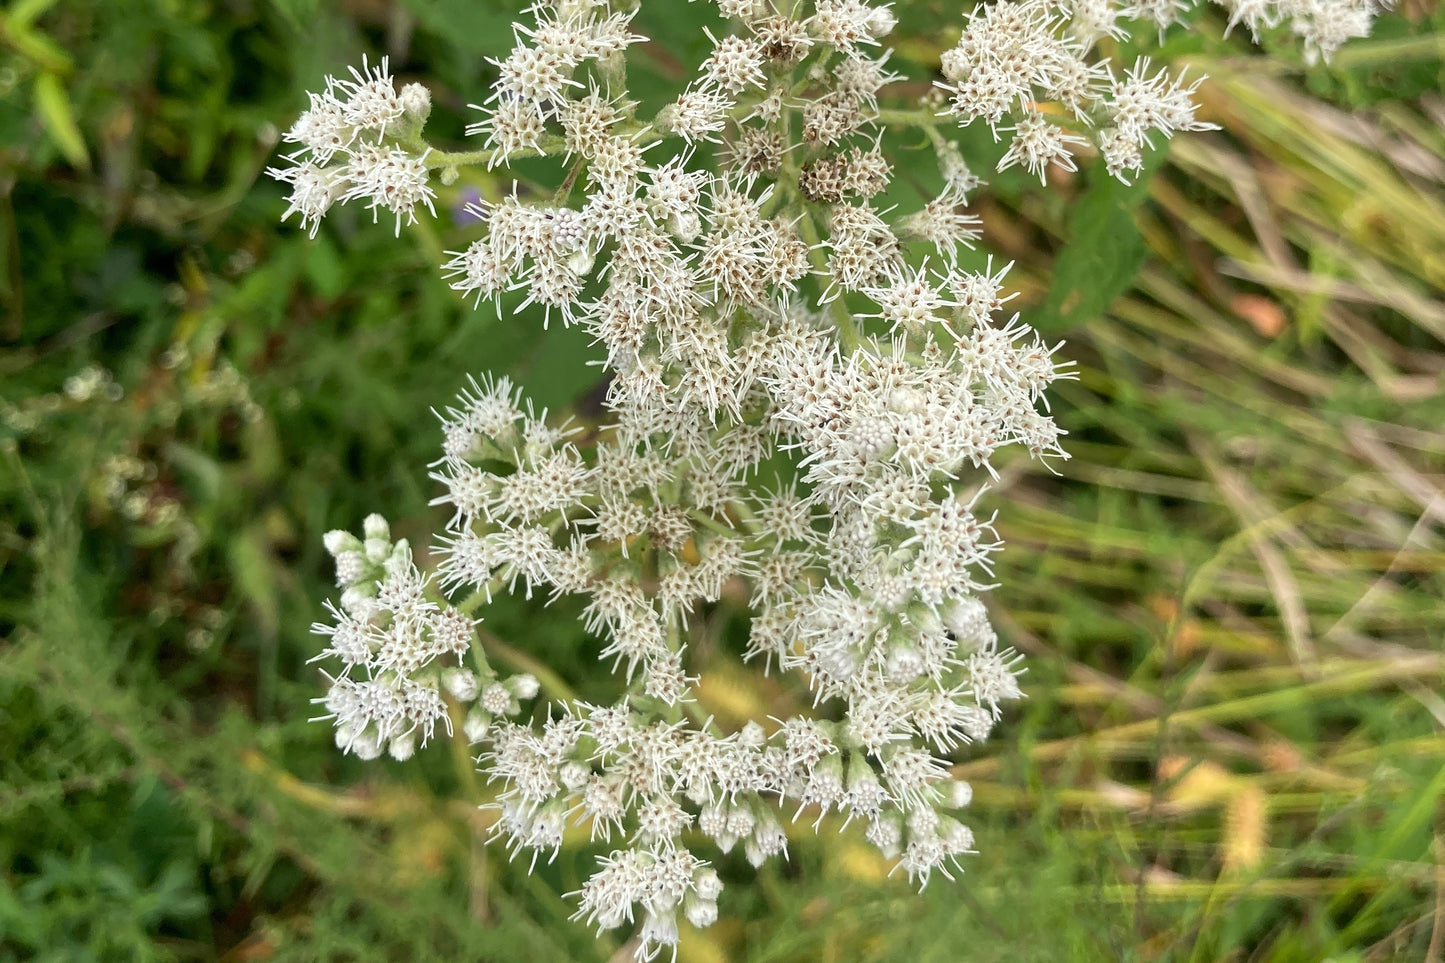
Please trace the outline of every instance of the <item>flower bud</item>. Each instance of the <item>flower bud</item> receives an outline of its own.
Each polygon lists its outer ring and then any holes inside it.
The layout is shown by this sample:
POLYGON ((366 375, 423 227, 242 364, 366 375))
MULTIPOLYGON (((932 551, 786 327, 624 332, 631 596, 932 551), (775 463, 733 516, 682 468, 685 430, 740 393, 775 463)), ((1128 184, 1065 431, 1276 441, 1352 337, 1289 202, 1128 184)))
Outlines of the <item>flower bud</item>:
POLYGON ((411 732, 394 737, 389 743, 388 751, 392 758, 398 761, 405 761, 414 755, 416 749, 415 738, 411 732))
POLYGON ((379 514, 373 513, 365 518, 363 522, 363 529, 364 537, 368 540, 376 539, 384 541, 390 541, 389 524, 385 518, 379 514))
POLYGON ((684 909, 686 917, 691 925, 700 929, 708 927, 715 923, 718 917, 718 910, 716 902, 709 900, 690 898, 685 903, 684 909))
POLYGON ((462 731, 470 744, 475 744, 484 740, 490 732, 491 726, 491 716, 484 711, 474 708, 467 716, 463 724, 462 731))
POLYGON ((868 33, 875 38, 880 38, 892 32, 897 23, 897 19, 887 6, 871 9, 868 16, 867 25, 868 33))
POLYGON ((951 809, 959 809, 966 808, 972 802, 973 794, 971 786, 968 782, 961 780, 951 780, 941 787, 946 806, 951 809))
POLYGON ((442 674, 442 683, 447 692, 460 702, 470 702, 476 698, 480 690, 479 680, 473 672, 460 668, 451 668, 442 674))
POLYGON ((507 686, 501 683, 493 683, 482 692, 480 704, 482 709, 493 716, 511 716, 520 711, 520 705, 507 686))
POLYGON ((576 761, 568 761, 561 766, 558 772, 558 780, 569 790, 575 792, 581 790, 588 780, 591 774, 590 767, 576 761))
POLYGON ((375 732, 369 728, 358 734, 347 739, 343 745, 342 738, 343 729, 338 727, 338 745, 345 750, 353 752, 364 761, 372 761, 380 756, 382 748, 375 732))
POLYGON ((694 878, 694 888, 699 899, 711 902, 715 902, 723 889, 723 885, 715 870, 708 868, 700 871, 694 878))
POLYGON ((404 86, 399 95, 399 101, 404 112, 408 117, 413 119, 418 129, 424 125, 430 113, 432 105, 431 94, 427 87, 419 83, 411 83, 404 86))
POLYGON ((323 539, 324 546, 330 555, 337 557, 344 552, 355 551, 360 551, 362 544, 358 538, 349 532, 338 529, 327 532, 323 539))
POLYGON ((368 537, 364 544, 364 552, 367 560, 375 564, 383 564, 391 554, 392 546, 389 540, 384 538, 368 537))
POLYGON ((532 675, 524 673, 509 678, 503 683, 515 698, 522 700, 532 699, 538 694, 540 687, 538 680, 532 675))
POLYGON ((884 814, 870 825, 865 835, 869 842, 873 843, 886 858, 895 858, 901 851, 903 820, 895 811, 884 814))
POLYGON ((344 590, 341 597, 341 607, 345 613, 362 622, 370 621, 376 610, 375 594, 376 590, 376 582, 363 582, 349 587, 344 590))
POLYGON ((361 551, 346 550, 335 554, 336 562, 336 577, 338 585, 344 588, 363 580, 366 574, 366 560, 361 551))
POLYGON ((957 855, 974 852, 974 844, 975 838, 971 829, 956 820, 949 818, 943 818, 938 828, 938 835, 946 851, 951 855, 957 855))
POLYGON ((887 671, 889 678, 903 684, 920 677, 925 671, 925 662, 921 653, 916 646, 905 643, 901 643, 892 647, 888 656, 887 671))
POLYGON ((679 940, 677 921, 674 911, 669 909, 658 913, 650 908, 639 933, 644 947, 650 944, 675 947, 679 940))

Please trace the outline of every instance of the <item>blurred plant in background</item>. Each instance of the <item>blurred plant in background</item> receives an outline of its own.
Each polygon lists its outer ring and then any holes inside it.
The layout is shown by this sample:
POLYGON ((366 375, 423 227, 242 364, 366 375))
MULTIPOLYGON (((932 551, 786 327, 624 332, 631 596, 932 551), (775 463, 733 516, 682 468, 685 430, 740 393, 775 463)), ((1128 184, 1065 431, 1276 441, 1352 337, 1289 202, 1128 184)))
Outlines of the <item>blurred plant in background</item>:
MULTIPOLYGON (((432 90, 432 143, 460 143, 467 103, 480 103, 509 47, 516 10, 436 0, 393 5, 17 4, 5 11, 1 245, 4 249, 3 675, 0 956, 24 958, 376 958, 605 959, 611 952, 556 894, 578 889, 606 847, 569 835, 548 865, 487 859, 488 797, 465 751, 364 767, 337 757, 303 708, 315 688, 307 626, 331 573, 316 535, 387 505, 395 535, 421 545, 439 521, 418 471, 440 442, 418 415, 478 368, 506 372, 539 405, 595 425, 604 386, 574 373, 599 354, 576 327, 537 335, 537 306, 504 321, 462 302, 433 269, 478 234, 465 205, 510 191, 494 170, 466 170, 399 243, 358 204, 332 208, 314 239, 273 229, 283 192, 261 179, 300 90, 366 54, 432 90)), ((1048 172, 1049 191, 1011 167, 968 195, 989 247, 1014 263, 1015 308, 1053 340, 1065 331, 1081 378, 1052 387, 1053 415, 1070 433, 1067 479, 1002 459, 993 488, 1007 499, 990 614, 1002 641, 1030 654, 1029 696, 1013 714, 1016 739, 990 741, 951 774, 972 784, 970 879, 918 895, 850 837, 792 835, 788 868, 751 872, 739 854, 716 861, 729 893, 712 928, 682 933, 680 959, 956 959, 959 944, 1012 959, 1421 958, 1434 951, 1440 740, 1439 410, 1442 162, 1438 13, 1406 6, 1314 70, 1292 67, 1291 20, 1260 21, 1269 60, 1216 41, 1235 12, 1190 11, 1191 29, 1106 46, 1122 64, 1144 54, 1200 77, 1200 117, 1223 127, 1149 154, 1127 189, 1096 165, 1048 172)), ((578 604, 495 597, 479 638, 498 667, 573 682, 584 700, 607 696, 578 604)), ((697 704, 727 729, 801 710, 795 694, 730 656, 747 639, 731 598, 698 609, 707 658, 697 704)), ((711 50, 704 6, 640 11, 629 88, 652 117, 711 50)), ((897 6, 891 90, 924 94, 964 24, 950 5, 897 6)), ((945 186, 935 164, 900 163, 879 205, 914 210, 945 186)), ((949 135, 977 171, 995 168, 1010 148, 978 124, 949 135)), ((523 181, 556 186, 568 171, 541 159, 523 181)), ((995 274, 983 252, 962 251, 960 270, 995 274)))

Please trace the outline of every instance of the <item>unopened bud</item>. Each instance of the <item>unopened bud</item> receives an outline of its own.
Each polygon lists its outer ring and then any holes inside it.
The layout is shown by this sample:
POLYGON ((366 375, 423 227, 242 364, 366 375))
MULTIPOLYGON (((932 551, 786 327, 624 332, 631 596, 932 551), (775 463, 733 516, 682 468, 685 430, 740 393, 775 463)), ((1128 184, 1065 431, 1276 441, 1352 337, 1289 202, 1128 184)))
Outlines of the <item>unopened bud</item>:
POLYGON ((510 677, 504 684, 507 688, 517 699, 522 700, 532 699, 538 694, 540 687, 538 680, 532 675, 524 673, 510 677))
POLYGON ((432 104, 429 89, 420 83, 410 83, 403 87, 399 95, 399 101, 405 113, 415 119, 418 127, 423 126, 430 113, 432 104))
POLYGON ((327 532, 323 539, 323 543, 328 553, 335 557, 346 551, 359 551, 362 546, 361 541, 355 536, 344 530, 337 529, 327 532))
POLYGON ((466 718, 463 724, 462 731, 470 744, 478 743, 485 739, 491 730, 491 719, 488 714, 475 708, 466 718))
POLYGON ((390 541, 390 531, 388 522, 382 515, 374 513, 367 516, 363 522, 363 529, 364 537, 368 540, 377 539, 385 541, 390 541))

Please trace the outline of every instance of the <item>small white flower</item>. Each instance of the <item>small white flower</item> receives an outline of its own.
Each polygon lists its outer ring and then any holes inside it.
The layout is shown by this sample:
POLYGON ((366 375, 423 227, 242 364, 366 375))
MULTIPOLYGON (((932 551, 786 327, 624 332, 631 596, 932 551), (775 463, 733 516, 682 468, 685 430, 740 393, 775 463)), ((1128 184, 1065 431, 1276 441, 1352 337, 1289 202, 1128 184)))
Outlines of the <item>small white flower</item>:
POLYGON ((345 176, 337 171, 320 167, 311 162, 304 162, 289 168, 268 168, 268 174, 276 179, 292 185, 292 191, 288 201, 288 206, 282 217, 283 222, 293 214, 300 214, 300 225, 313 239, 319 228, 320 222, 335 201, 343 197, 346 183, 345 176))

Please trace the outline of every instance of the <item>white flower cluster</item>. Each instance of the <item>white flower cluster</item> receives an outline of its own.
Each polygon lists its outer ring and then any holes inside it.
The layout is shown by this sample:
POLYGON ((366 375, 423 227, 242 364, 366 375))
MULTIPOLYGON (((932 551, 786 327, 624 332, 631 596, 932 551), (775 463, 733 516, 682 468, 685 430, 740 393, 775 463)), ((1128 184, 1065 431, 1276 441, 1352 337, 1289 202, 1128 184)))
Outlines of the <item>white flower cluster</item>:
POLYGON ((331 643, 316 659, 336 658, 342 665, 322 703, 336 726, 337 746, 370 760, 385 752, 402 761, 433 737, 439 724, 451 735, 445 695, 461 703, 477 702, 478 708, 466 719, 465 734, 474 742, 483 736, 494 719, 519 714, 522 702, 537 695, 537 680, 524 674, 500 681, 482 659, 480 674, 465 668, 466 656, 475 642, 474 621, 449 605, 439 604, 428 593, 430 578, 417 570, 406 540, 391 541, 388 523, 379 514, 366 518, 362 539, 340 530, 327 534, 326 547, 335 560, 338 584, 343 590, 340 607, 330 606, 331 621, 313 627, 331 643))
POLYGON ((1258 42, 1262 31, 1286 27, 1304 43, 1304 51, 1307 62, 1313 63, 1322 58, 1327 60, 1347 41, 1368 36, 1375 18, 1383 11, 1393 6, 1393 0, 1213 0, 1229 12, 1229 30, 1240 24, 1246 25, 1254 39, 1258 42))
MULTIPOLYGON (((569 821, 616 845, 578 894, 578 916, 602 928, 637 925, 640 959, 677 944, 680 917, 699 927, 716 919, 721 880, 693 848, 705 839, 758 865, 787 849, 780 806, 813 820, 838 812, 920 885, 973 850, 973 835, 957 816, 971 790, 948 777, 948 754, 988 737, 1005 703, 1020 698, 1020 655, 1000 645, 981 602, 1000 541, 978 502, 988 492, 995 452, 1017 445, 1036 458, 1065 457, 1044 394, 1061 372, 1050 347, 1016 317, 999 319, 1006 270, 964 271, 956 252, 979 236, 964 200, 980 182, 923 111, 944 184, 919 210, 900 212, 878 200, 893 178, 879 126, 892 14, 859 0, 817 0, 811 4, 718 0, 728 22, 692 84, 651 119, 639 117, 621 79, 632 21, 602 0, 561 0, 519 33, 474 131, 487 135, 487 149, 439 162, 499 164, 526 153, 568 157, 573 174, 551 201, 514 192, 476 208, 485 232, 445 265, 456 289, 479 302, 515 291, 596 337, 610 372, 607 424, 585 432, 537 413, 506 378, 478 380, 442 416, 445 440, 434 474, 451 509, 434 586, 375 516, 362 537, 329 535, 344 596, 322 632, 341 667, 324 702, 343 749, 404 758, 449 724, 450 700, 497 791, 497 833, 531 861, 557 853, 569 821), (523 714, 539 686, 529 675, 503 679, 489 666, 468 611, 500 590, 578 596, 600 660, 619 674, 620 698, 604 706, 560 699, 523 714), (720 602, 749 610, 745 657, 808 686, 813 714, 726 730, 698 708, 690 647, 703 608, 720 602), (700 141, 716 145, 722 170, 697 165, 700 141)), ((1187 86, 1137 65, 1119 82, 1081 57, 1099 38, 1119 35, 1119 9, 1077 0, 1066 10, 1038 3, 985 4, 943 63, 957 114, 998 124, 1013 116, 1011 160, 1041 173, 1081 140, 1029 105, 1046 94, 1068 101, 1077 119, 1108 118, 1104 155, 1125 176, 1151 133, 1197 128, 1187 86)), ((398 138, 420 143, 405 107, 389 104, 383 70, 331 85, 292 132, 319 171, 334 152, 355 159, 398 138)), ((324 208, 291 203, 312 226, 324 208)))
MULTIPOLYGON (((1118 42, 1130 35, 1129 21, 1151 21, 1162 34, 1198 5, 1198 0, 1003 0, 979 5, 970 13, 957 45, 942 55, 943 90, 950 96, 947 112, 966 125, 982 118, 996 136, 1010 134, 1009 149, 999 163, 999 171, 1019 164, 1042 179, 1050 165, 1075 171, 1074 153, 1082 148, 1101 151, 1110 173, 1125 182, 1142 168, 1144 149, 1154 147, 1153 134, 1170 137, 1177 131, 1213 129, 1213 125, 1197 120, 1193 96, 1201 81, 1152 71, 1146 56, 1118 75, 1108 61, 1095 58, 1102 41, 1118 42)), ((1214 0, 1229 11, 1228 29, 1243 23, 1258 41, 1261 30, 1288 26, 1303 42, 1308 61, 1329 56, 1348 39, 1366 36, 1386 0, 1214 0)))
POLYGON ((291 167, 267 169, 271 176, 293 187, 284 219, 297 212, 302 226, 314 237, 320 221, 334 203, 366 198, 374 217, 381 208, 395 215, 398 234, 402 219, 414 224, 417 205, 424 205, 434 214, 434 192, 429 183, 426 148, 417 149, 413 144, 431 111, 430 93, 424 85, 412 83, 397 91, 385 57, 376 68, 364 63, 360 72, 352 67, 350 80, 328 78, 323 94, 310 94, 310 106, 283 137, 286 142, 300 145, 289 157, 291 167))

